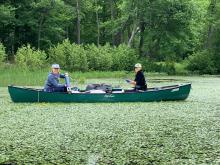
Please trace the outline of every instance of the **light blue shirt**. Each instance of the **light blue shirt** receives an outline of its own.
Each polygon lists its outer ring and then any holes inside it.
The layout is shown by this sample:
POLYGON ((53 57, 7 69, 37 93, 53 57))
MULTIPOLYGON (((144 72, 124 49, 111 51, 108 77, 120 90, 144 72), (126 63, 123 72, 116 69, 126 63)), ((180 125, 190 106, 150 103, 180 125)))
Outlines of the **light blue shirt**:
POLYGON ((65 78, 65 75, 63 74, 57 74, 49 73, 48 76, 48 78, 46 82, 45 83, 44 90, 46 90, 46 91, 54 88, 65 87, 65 85, 63 84, 59 84, 59 78, 65 78))

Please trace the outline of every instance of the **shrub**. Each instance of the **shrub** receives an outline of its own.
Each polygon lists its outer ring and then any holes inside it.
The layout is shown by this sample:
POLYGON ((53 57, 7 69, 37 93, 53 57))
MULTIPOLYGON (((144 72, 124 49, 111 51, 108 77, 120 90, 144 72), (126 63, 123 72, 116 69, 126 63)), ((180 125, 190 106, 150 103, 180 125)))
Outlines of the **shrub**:
POLYGON ((128 47, 127 45, 122 44, 120 45, 119 46, 114 48, 112 52, 112 57, 113 61, 112 70, 116 71, 117 70, 132 70, 135 63, 137 63, 137 55, 134 49, 128 47))
POLYGON ((0 64, 4 61, 6 57, 5 48, 3 44, 1 42, 0 45, 0 64))
POLYGON ((220 53, 219 52, 215 52, 214 55, 214 63, 217 73, 220 74, 220 53))
POLYGON ((113 62, 111 53, 112 51, 111 45, 107 44, 104 46, 100 46, 98 47, 93 44, 85 46, 85 48, 87 52, 88 65, 90 70, 106 71, 111 69, 113 62))
POLYGON ((147 72, 162 72, 172 75, 176 73, 176 71, 175 67, 174 62, 169 61, 161 62, 156 62, 147 58, 143 58, 138 62, 142 63, 143 67, 143 69, 147 72))
POLYGON ((181 75, 188 75, 189 73, 189 71, 187 69, 187 65, 185 61, 180 62, 182 63, 175 63, 175 70, 176 74, 181 75))
POLYGON ((199 52, 195 53, 188 58, 187 61, 187 69, 189 69, 191 71, 196 72, 200 74, 214 74, 216 71, 216 69, 214 65, 213 55, 207 51, 201 51, 203 52, 199 52))
POLYGON ((147 72, 162 72, 162 67, 163 67, 161 63, 158 63, 154 61, 150 60, 147 58, 141 58, 138 62, 142 64, 143 68, 143 70, 145 70, 147 72))
POLYGON ((32 70, 40 69, 45 67, 46 53, 44 51, 36 50, 33 48, 28 44, 27 46, 23 46, 20 48, 18 50, 16 54, 15 61, 17 66, 18 65, 20 68, 32 70))
POLYGON ((166 61, 163 66, 163 71, 167 73, 169 75, 174 75, 176 72, 174 62, 170 61, 166 61))
POLYGON ((57 63, 61 65, 61 67, 67 70, 74 71, 87 71, 88 67, 87 61, 86 52, 82 46, 74 44, 71 44, 69 40, 64 40, 62 44, 58 44, 58 45, 52 48, 50 48, 49 53, 49 57, 48 61, 51 63, 57 63))

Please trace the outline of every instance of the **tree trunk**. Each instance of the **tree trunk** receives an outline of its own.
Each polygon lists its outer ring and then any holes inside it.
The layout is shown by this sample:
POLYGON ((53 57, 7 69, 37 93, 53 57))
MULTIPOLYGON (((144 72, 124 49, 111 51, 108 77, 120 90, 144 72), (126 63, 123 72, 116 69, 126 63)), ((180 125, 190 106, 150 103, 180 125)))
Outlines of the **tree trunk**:
MULTIPOLYGON (((209 49, 211 45, 211 42, 213 34, 213 22, 209 22, 208 32, 206 42, 205 40, 204 46, 207 50, 208 47, 209 49)), ((216 4, 216 0, 211 0, 209 7, 209 11, 210 17, 214 17, 213 16, 215 13, 216 4)))
POLYGON ((77 14, 77 43, 80 44, 80 9, 79 0, 76 0, 76 4, 77 14))
POLYGON ((203 47, 207 48, 210 48, 211 44, 211 42, 213 31, 213 26, 211 23, 208 28, 208 32, 207 39, 205 42, 205 46, 203 47))
POLYGON ((142 56, 143 54, 143 52, 144 38, 145 24, 142 20, 140 23, 140 35, 139 48, 139 55, 142 56))
MULTIPOLYGON (((111 21, 113 21, 115 16, 114 6, 113 1, 114 0, 111 0, 111 6, 110 4, 111 10, 111 21)), ((115 38, 113 33, 112 36, 112 45, 115 45, 115 38)))
POLYGON ((12 33, 12 37, 11 35, 12 39, 12 44, 11 49, 11 53, 14 59, 15 51, 15 29, 12 33))
MULTIPOLYGON (((107 16, 106 12, 107 14, 107 7, 108 7, 106 3, 104 3, 102 10, 102 14, 99 16, 101 16, 101 20, 104 22, 106 22, 108 20, 107 16)), ((104 26, 100 29, 101 31, 100 35, 103 41, 107 41, 106 29, 104 26)))
POLYGON ((127 27, 127 36, 128 40, 129 40, 132 34, 130 25, 128 26, 127 27))
POLYGON ((134 25, 131 35, 128 41, 128 46, 131 47, 131 44, 136 34, 139 30, 139 26, 138 28, 136 25, 134 25))
POLYGON ((122 44, 123 38, 123 32, 121 28, 114 37, 114 45, 116 46, 120 45, 121 42, 122 44))
MULTIPOLYGON (((96 9, 96 16, 97 30, 97 46, 101 45, 100 44, 100 29, 99 20, 98 9, 96 9)), ((96 4, 97 6, 97 2, 96 0, 96 4)))
POLYGON ((40 45, 41 35, 42 26, 43 20, 43 14, 40 19, 40 21, 38 27, 38 43, 37 41, 38 45, 38 49, 40 49, 40 45))
POLYGON ((67 25, 66 30, 66 38, 69 39, 69 29, 67 25))

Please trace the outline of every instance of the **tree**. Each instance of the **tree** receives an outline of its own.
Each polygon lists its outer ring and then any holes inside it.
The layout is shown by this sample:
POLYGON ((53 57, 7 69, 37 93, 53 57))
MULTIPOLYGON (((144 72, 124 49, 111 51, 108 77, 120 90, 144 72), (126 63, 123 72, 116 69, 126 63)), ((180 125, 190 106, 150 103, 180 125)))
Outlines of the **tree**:
POLYGON ((80 44, 80 18, 81 20, 80 15, 80 7, 79 0, 76 0, 76 4, 77 18, 77 43, 80 44))
POLYGON ((37 46, 39 50, 41 47, 41 42, 44 46, 44 48, 50 46, 55 43, 61 41, 67 37, 65 36, 66 28, 70 25, 70 21, 73 16, 73 13, 71 9, 68 5, 64 4, 64 2, 60 0, 41 0, 37 3, 32 3, 31 7, 33 7, 34 15, 33 14, 34 20, 34 24, 38 25, 34 28, 37 33, 37 46), (42 36, 42 32, 43 34, 45 36, 42 36))
POLYGON ((15 42, 14 35, 15 17, 15 7, 14 9, 11 5, 5 4, 7 5, 2 4, 4 5, 0 5, 0 42, 5 43, 3 44, 7 46, 7 52, 8 50, 9 54, 14 54, 14 40, 15 42))
POLYGON ((219 14, 219 2, 215 0, 141 0, 70 0, 27 0, 13 1, 5 0, 0 6, 0 40, 6 49, 7 54, 15 54, 18 48, 28 44, 42 50, 47 50, 68 38, 70 43, 83 44, 94 44, 101 47, 109 43, 113 46, 117 46, 122 44, 126 44, 130 47, 135 49, 141 59, 146 59, 145 57, 158 61, 179 61, 199 51, 208 50, 216 61, 218 61, 219 47, 219 14))
POLYGON ((210 50, 208 51, 213 53, 214 62, 218 73, 220 73, 220 64, 219 66, 220 60, 220 46, 219 48, 220 42, 220 3, 216 1, 215 2, 215 6, 214 11, 212 15, 212 22, 213 24, 209 26, 212 26, 212 35, 210 36, 208 35, 210 41, 208 49, 210 50))
POLYGON ((215 17, 216 13, 217 1, 215 0, 211 0, 210 3, 208 10, 208 32, 207 37, 205 43, 205 48, 210 48, 211 46, 212 38, 214 30, 215 17))
POLYGON ((0 42, 0 64, 2 64, 2 61, 3 63, 6 57, 5 49, 4 45, 0 42))
POLYGON ((97 0, 95 0, 94 4, 95 2, 94 6, 96 15, 97 31, 97 46, 101 45, 100 44, 100 23, 99 16, 99 12, 101 8, 101 7, 102 6, 98 5, 97 0))

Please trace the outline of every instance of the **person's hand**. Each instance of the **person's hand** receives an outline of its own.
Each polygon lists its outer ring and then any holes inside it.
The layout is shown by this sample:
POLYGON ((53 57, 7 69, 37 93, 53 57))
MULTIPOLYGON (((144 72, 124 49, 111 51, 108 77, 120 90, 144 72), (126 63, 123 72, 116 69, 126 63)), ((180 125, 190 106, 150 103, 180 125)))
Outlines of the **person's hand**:
POLYGON ((127 83, 131 83, 132 80, 127 79, 125 80, 127 83))
POLYGON ((79 88, 77 87, 73 87, 73 91, 79 91, 79 88))
POLYGON ((68 78, 69 75, 66 71, 65 76, 67 76, 68 78))

